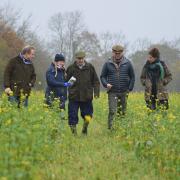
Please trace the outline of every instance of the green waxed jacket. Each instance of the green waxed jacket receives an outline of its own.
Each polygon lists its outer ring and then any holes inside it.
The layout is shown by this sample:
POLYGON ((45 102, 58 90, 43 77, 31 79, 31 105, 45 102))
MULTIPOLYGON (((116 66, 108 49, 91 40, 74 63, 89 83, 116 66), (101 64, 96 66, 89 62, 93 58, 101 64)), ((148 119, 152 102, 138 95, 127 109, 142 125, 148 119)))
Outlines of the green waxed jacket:
POLYGON ((68 92, 68 94, 69 100, 73 100, 83 102, 94 99, 93 98, 93 95, 97 97, 99 97, 100 89, 100 83, 97 75, 95 69, 92 64, 85 62, 85 65, 80 69, 75 62, 67 68, 67 80, 69 80, 72 76, 76 78, 76 82, 72 85, 74 86, 69 87, 68 92))
POLYGON ((14 92, 12 93, 16 96, 19 96, 21 93, 22 92, 23 94, 28 96, 29 95, 31 91, 31 87, 33 87, 36 80, 36 76, 33 64, 25 64, 22 59, 18 56, 9 61, 5 69, 4 74, 4 86, 5 88, 9 87, 14 92))

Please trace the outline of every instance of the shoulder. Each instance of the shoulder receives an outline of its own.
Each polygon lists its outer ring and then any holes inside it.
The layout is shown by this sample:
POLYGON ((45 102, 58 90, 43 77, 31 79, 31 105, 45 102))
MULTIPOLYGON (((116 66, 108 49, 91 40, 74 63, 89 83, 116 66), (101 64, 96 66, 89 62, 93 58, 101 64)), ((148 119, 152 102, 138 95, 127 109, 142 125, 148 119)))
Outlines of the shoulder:
POLYGON ((160 60, 160 63, 164 66, 166 66, 166 63, 162 60, 160 60))
POLYGON ((12 58, 8 61, 11 63, 17 63, 22 59, 18 56, 12 58))
POLYGON ((107 67, 112 64, 113 64, 113 60, 110 58, 106 60, 104 64, 105 67, 107 67))
POLYGON ((162 60, 160 60, 161 65, 165 68, 168 68, 166 63, 162 60))
POLYGON ((47 72, 54 72, 55 70, 54 66, 52 64, 48 67, 47 72))
POLYGON ((75 66, 74 62, 73 64, 71 64, 67 67, 67 71, 68 71, 74 68, 75 66))
POLYGON ((17 57, 14 57, 9 60, 6 67, 8 68, 12 67, 16 67, 18 64, 18 67, 20 63, 20 59, 17 55, 17 57))
POLYGON ((131 60, 125 57, 124 58, 124 62, 130 65, 132 65, 133 64, 131 60))
POLYGON ((86 66, 89 68, 94 69, 94 65, 89 62, 86 62, 86 66))

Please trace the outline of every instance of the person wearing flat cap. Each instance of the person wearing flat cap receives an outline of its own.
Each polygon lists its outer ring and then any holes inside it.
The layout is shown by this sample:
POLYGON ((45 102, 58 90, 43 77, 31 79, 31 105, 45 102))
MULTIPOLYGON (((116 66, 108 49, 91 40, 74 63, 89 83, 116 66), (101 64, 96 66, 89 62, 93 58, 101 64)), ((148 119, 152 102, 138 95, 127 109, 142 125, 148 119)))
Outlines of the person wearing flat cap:
POLYGON ((66 81, 65 63, 65 59, 64 55, 60 53, 61 54, 56 54, 54 60, 51 64, 46 73, 46 78, 47 86, 45 94, 45 101, 47 105, 51 107, 53 103, 53 102, 56 98, 59 102, 59 107, 61 111, 60 115, 61 119, 65 119, 65 113, 64 115, 65 106, 65 102, 67 99, 67 86, 68 88, 71 84, 67 82, 66 81))
POLYGON ((133 90, 134 85, 135 81, 135 76, 133 67, 131 63, 124 55, 124 47, 120 45, 114 45, 112 48, 112 56, 103 66, 100 78, 103 85, 107 90, 108 96, 109 111, 108 120, 108 129, 112 130, 113 124, 113 120, 115 116, 120 118, 125 116, 126 109, 127 103, 128 93, 133 90))
POLYGON ((68 108, 68 115, 69 125, 73 134, 77 135, 76 125, 78 124, 78 111, 80 107, 80 109, 82 118, 84 119, 84 122, 82 130, 82 134, 87 135, 87 131, 90 120, 91 121, 93 114, 93 103, 92 105, 93 96, 93 94, 95 98, 99 98, 100 88, 100 83, 97 75, 95 69, 92 64, 88 63, 85 59, 85 52, 81 51, 79 51, 75 53, 75 62, 68 67, 67 70, 67 80, 71 79, 72 77, 76 79, 76 80, 70 88, 69 86, 68 93, 68 97, 69 101, 68 108))

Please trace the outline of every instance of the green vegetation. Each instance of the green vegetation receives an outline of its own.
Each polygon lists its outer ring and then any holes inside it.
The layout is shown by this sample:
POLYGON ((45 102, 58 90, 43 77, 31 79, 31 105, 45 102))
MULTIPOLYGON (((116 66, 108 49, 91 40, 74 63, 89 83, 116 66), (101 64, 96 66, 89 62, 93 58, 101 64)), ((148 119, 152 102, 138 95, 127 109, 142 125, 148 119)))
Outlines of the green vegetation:
POLYGON ((133 93, 129 96, 127 116, 122 119, 116 118, 116 122, 114 125, 114 131, 111 132, 107 130, 107 116, 108 110, 106 94, 101 94, 101 98, 94 101, 94 117, 89 127, 89 133, 87 137, 81 136, 82 118, 78 126, 78 137, 73 137, 71 133, 66 120, 61 121, 56 102, 53 109, 46 108, 43 104, 43 92, 33 92, 27 110, 26 108, 18 109, 7 102, 6 96, 2 96, 0 102, 0 179, 4 180, 9 179, 40 179, 44 180, 49 179, 62 179, 66 180, 83 179, 140 179, 178 179, 180 167, 179 150, 179 140, 180 134, 179 121, 180 113, 179 109, 180 105, 180 94, 176 93, 170 95, 170 109, 166 112, 151 112, 147 110, 144 104, 142 93, 133 93))

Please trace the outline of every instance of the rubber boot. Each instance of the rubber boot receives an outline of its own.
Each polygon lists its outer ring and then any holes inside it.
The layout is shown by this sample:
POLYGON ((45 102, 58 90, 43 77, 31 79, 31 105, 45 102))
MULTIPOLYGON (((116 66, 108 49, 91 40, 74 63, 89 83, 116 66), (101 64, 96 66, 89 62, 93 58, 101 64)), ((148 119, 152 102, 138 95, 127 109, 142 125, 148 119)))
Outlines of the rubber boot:
POLYGON ((84 122, 82 130, 82 134, 85 135, 87 135, 87 132, 89 131, 87 131, 89 123, 85 121, 84 122))
POLYGON ((76 125, 70 125, 71 131, 73 135, 77 136, 77 132, 76 125))

